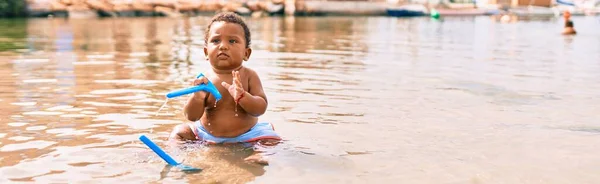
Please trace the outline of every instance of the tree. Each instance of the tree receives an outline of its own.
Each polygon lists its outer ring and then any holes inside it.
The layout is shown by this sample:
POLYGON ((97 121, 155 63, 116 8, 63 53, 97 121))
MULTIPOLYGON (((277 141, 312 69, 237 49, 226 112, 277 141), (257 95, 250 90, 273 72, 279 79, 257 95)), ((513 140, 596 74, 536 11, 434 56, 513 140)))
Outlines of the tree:
POLYGON ((0 17, 13 17, 22 16, 26 15, 26 4, 25 0, 0 0, 0 17))

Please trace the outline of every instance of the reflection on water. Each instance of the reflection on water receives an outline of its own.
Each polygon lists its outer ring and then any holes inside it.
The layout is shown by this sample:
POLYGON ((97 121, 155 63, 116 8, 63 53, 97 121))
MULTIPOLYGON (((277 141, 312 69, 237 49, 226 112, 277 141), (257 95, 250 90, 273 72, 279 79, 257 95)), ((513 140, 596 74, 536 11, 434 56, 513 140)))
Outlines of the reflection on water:
POLYGON ((248 19, 252 34, 253 55, 246 65, 259 72, 270 102, 268 112, 260 119, 273 123, 286 142, 274 148, 265 149, 272 164, 266 167, 249 164, 243 160, 253 149, 233 146, 205 146, 189 144, 182 148, 169 147, 165 141, 172 127, 186 121, 181 112, 185 98, 171 99, 157 115, 166 92, 185 87, 198 72, 209 67, 203 53, 204 29, 210 17, 178 18, 130 18, 89 20, 51 19, 0 20, 0 101, 4 104, 0 115, 0 182, 33 181, 42 183, 59 182, 98 182, 126 181, 139 182, 242 183, 253 181, 260 183, 302 182, 349 183, 407 181, 411 183, 593 183, 600 180, 594 173, 600 166, 598 130, 600 82, 600 47, 599 22, 593 17, 574 18, 579 35, 561 37, 562 26, 559 19, 527 19, 501 23, 494 17, 447 17, 441 20, 421 18, 403 19, 380 17, 278 17, 248 19), (168 167, 136 138, 145 133, 187 164, 205 169, 200 174, 187 174, 168 167))
POLYGON ((27 22, 22 20, 2 19, 4 20, 0 20, 0 27, 5 28, 11 27, 15 29, 7 29, 0 32, 0 52, 7 51, 17 51, 25 48, 25 44, 26 40, 25 40, 27 32, 23 31, 26 25, 27 27, 27 22))

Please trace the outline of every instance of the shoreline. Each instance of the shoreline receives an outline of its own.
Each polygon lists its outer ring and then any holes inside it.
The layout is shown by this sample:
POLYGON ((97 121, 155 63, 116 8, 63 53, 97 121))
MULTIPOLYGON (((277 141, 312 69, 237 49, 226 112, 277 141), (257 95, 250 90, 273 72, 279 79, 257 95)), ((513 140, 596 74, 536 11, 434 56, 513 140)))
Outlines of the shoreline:
MULTIPOLYGON (((397 4, 389 3, 385 1, 324 1, 302 0, 246 0, 226 2, 220 1, 192 0, 141 0, 124 2, 119 0, 37 0, 38 3, 28 4, 24 18, 47 17, 87 18, 110 17, 152 17, 156 16, 169 17, 176 17, 214 15, 219 12, 234 12, 244 16, 260 17, 267 16, 393 16, 389 12, 404 6, 397 4)), ((486 16, 502 14, 521 16, 559 16, 565 7, 533 7, 529 6, 505 7, 494 4, 486 5, 486 7, 477 7, 473 4, 466 3, 433 5, 415 4, 407 5, 413 7, 420 6, 419 10, 408 8, 400 11, 419 11, 420 16, 429 16, 433 7, 443 16, 486 16)), ((572 11, 572 15, 578 16, 585 15, 600 15, 600 9, 595 9, 591 11, 572 11)))

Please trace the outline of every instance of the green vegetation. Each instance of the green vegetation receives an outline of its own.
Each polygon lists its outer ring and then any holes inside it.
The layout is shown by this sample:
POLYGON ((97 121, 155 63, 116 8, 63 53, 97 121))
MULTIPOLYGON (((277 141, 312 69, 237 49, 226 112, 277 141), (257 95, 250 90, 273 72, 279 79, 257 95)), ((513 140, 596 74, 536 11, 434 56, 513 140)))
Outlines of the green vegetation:
POLYGON ((19 19, 0 19, 0 52, 12 51, 16 51, 18 49, 25 49, 27 42, 26 36, 27 38, 27 23, 26 19, 17 18, 19 19))
POLYGON ((25 0, 0 0, 0 17, 14 17, 25 16, 26 14, 26 4, 25 0))

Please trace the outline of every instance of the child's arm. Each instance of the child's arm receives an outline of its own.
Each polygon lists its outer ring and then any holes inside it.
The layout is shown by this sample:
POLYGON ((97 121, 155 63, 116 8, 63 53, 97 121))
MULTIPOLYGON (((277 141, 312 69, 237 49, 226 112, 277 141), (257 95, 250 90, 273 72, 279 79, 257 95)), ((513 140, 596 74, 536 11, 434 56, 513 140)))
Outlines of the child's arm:
POLYGON ((206 92, 197 92, 189 98, 184 108, 184 114, 188 120, 192 121, 196 121, 200 119, 203 115, 205 107, 205 102, 206 92), (200 94, 203 93, 205 94, 200 94))
POLYGON ((248 91, 245 91, 242 86, 241 78, 238 71, 232 71, 233 79, 233 83, 229 84, 225 82, 222 82, 222 86, 226 88, 232 96, 237 103, 249 114, 257 117, 265 113, 267 106, 267 101, 266 96, 263 90, 261 82, 257 74, 253 70, 247 69, 246 75, 248 78, 248 91))
POLYGON ((265 113, 268 105, 267 99, 263 89, 261 81, 258 75, 253 70, 249 70, 248 75, 249 73, 248 91, 243 93, 243 95, 239 99, 238 104, 248 113, 254 116, 259 116, 265 113))
MULTIPOLYGON (((195 92, 188 100, 188 101, 184 107, 184 114, 188 120, 192 121, 196 121, 200 119, 203 115, 205 107, 205 103, 207 95, 207 92, 203 91, 198 91, 200 92, 195 92)), ((195 86, 200 84, 204 84, 208 83, 208 79, 205 77, 201 77, 199 78, 194 80, 191 84, 195 86)))

